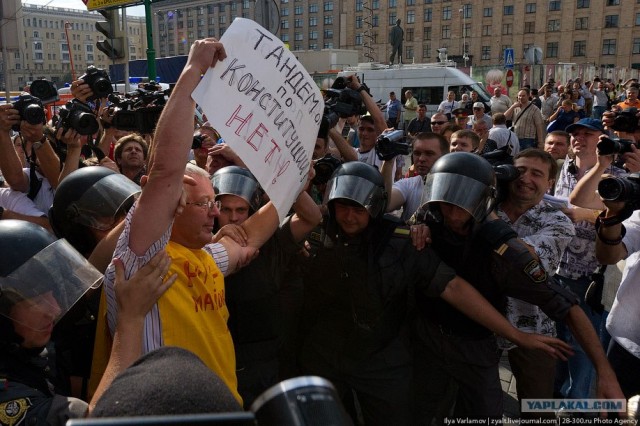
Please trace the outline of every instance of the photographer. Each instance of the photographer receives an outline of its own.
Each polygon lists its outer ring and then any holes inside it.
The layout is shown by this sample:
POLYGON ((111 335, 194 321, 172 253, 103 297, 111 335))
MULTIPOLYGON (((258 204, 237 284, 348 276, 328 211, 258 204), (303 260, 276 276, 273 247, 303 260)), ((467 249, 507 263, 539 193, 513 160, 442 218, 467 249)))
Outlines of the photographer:
POLYGON ((147 157, 149 148, 146 142, 141 136, 135 134, 131 134, 118 140, 115 146, 114 153, 114 159, 119 168, 121 173, 136 183, 140 185, 140 179, 146 172, 147 157))
POLYGON ((0 170, 7 184, 14 190, 28 194, 40 211, 47 211, 52 202, 54 191, 57 185, 60 166, 59 160, 45 135, 44 110, 38 99, 26 108, 14 108, 15 104, 0 105, 0 170), (30 124, 21 114, 20 110, 28 108, 41 109, 42 123, 30 124), (20 141, 28 161, 27 167, 23 167, 10 135, 12 129, 20 132, 16 137, 20 141))

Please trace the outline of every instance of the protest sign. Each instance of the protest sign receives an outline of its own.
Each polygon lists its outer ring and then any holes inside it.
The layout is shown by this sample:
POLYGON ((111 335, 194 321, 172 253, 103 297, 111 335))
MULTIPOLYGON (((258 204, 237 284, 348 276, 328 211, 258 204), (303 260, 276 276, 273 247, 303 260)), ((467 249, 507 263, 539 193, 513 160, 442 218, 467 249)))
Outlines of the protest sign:
POLYGON ((324 110, 324 103, 320 90, 305 69, 279 39, 250 19, 236 18, 220 40, 224 45, 227 55, 226 59, 207 71, 192 95, 211 123, 257 178, 275 206, 282 221, 307 179, 307 175, 311 165, 313 149, 324 110))

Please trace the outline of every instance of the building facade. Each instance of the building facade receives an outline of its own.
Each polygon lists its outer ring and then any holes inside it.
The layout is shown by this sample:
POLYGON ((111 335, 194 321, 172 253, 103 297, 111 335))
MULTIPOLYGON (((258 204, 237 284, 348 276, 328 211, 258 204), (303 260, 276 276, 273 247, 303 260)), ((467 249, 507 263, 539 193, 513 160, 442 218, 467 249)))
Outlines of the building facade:
MULTIPOLYGON (((17 2, 15 19, 11 22, 17 32, 17 46, 8 46, 6 54, 7 64, 2 63, 2 80, 10 90, 18 90, 34 79, 44 78, 55 82, 59 87, 82 75, 90 64, 100 68, 106 68, 113 62, 96 48, 96 42, 104 40, 104 35, 95 29, 95 22, 106 19, 97 12, 56 7, 25 4, 20 5, 20 0, 1 0, 17 2)), ((146 58, 146 29, 144 17, 128 16, 127 21, 127 30, 130 60, 146 58)))
MULTIPOLYGON (((355 49, 360 53, 360 61, 388 62, 391 48, 388 42, 389 32, 397 19, 401 19, 404 32, 403 61, 417 63, 437 61, 439 48, 447 48, 449 57, 460 64, 466 55, 468 65, 497 65, 502 64, 504 49, 514 48, 516 62, 522 62, 528 49, 538 47, 542 52, 542 63, 565 63, 592 64, 596 66, 640 68, 640 0, 486 0, 482 1, 454 0, 275 0, 280 23, 277 34, 292 50, 355 49)), ((177 0, 179 1, 153 3, 154 44, 159 57, 187 54, 192 40, 204 37, 220 37, 235 17, 255 18, 255 2, 250 0, 228 1, 177 0)))

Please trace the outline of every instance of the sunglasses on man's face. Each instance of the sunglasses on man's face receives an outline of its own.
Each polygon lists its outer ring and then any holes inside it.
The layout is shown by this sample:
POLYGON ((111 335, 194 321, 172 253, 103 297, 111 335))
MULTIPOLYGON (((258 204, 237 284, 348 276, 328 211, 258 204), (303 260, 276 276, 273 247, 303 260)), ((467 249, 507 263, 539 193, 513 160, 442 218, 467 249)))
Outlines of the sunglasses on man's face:
POLYGON ((446 121, 432 121, 431 124, 434 125, 442 125, 448 122, 446 121))

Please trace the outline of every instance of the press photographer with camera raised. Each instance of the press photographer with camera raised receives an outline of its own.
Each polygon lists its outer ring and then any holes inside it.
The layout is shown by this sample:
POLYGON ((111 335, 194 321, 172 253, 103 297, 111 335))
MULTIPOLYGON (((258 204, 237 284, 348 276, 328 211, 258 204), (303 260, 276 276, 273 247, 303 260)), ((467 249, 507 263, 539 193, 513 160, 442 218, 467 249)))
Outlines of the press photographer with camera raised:
POLYGON ((26 193, 40 211, 47 211, 53 200, 54 189, 57 185, 60 168, 60 162, 45 134, 45 114, 42 102, 37 98, 27 95, 21 95, 19 99, 12 104, 0 105, 0 169, 7 185, 13 190, 26 193), (19 133, 14 137, 21 141, 21 145, 28 161, 27 167, 24 167, 17 153, 10 134, 12 130, 19 133))

